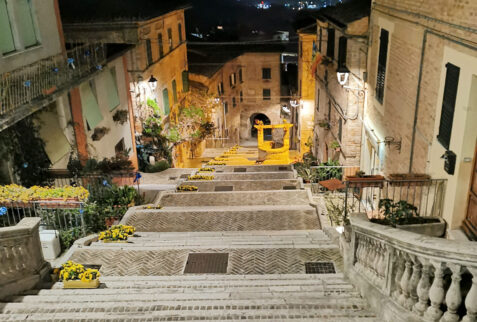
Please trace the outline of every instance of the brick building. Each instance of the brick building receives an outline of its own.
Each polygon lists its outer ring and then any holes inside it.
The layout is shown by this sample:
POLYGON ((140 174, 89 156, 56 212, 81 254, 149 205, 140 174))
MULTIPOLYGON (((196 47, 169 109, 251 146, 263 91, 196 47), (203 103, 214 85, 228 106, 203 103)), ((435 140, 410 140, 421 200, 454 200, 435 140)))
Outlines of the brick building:
POLYGON ((365 117, 366 130, 364 137, 364 146, 368 145, 376 156, 374 161, 363 157, 362 164, 363 169, 380 168, 385 174, 400 173, 426 173, 434 177, 447 179, 444 207, 444 216, 451 230, 464 225, 469 233, 477 233, 477 193, 475 170, 475 158, 477 131, 476 127, 477 85, 477 7, 474 2, 447 1, 436 4, 430 1, 418 4, 410 1, 375 0, 373 4, 373 12, 371 17, 368 65, 368 78, 370 94, 365 117), (444 170, 445 159, 441 157, 455 158, 455 171, 444 170))
POLYGON ((370 7, 368 1, 357 0, 320 10, 317 17, 317 35, 316 56, 311 68, 316 71, 316 91, 315 95, 316 101, 314 115, 314 154, 320 161, 325 162, 331 159, 339 161, 341 165, 354 166, 359 166, 361 155, 361 138, 363 111, 367 93, 365 84, 368 24, 370 7), (337 72, 345 72, 347 78, 338 79, 337 72))
MULTIPOLYGON (((190 76, 191 80, 201 83, 207 87, 209 93, 214 95, 222 102, 222 111, 216 114, 214 122, 219 130, 216 136, 228 138, 235 144, 248 140, 255 140, 256 132, 253 125, 256 118, 270 124, 276 124, 281 122, 281 87, 281 46, 263 46, 263 50, 241 46, 237 48, 220 48, 199 46, 189 50, 190 76)), ((279 140, 279 135, 275 138, 279 140)))

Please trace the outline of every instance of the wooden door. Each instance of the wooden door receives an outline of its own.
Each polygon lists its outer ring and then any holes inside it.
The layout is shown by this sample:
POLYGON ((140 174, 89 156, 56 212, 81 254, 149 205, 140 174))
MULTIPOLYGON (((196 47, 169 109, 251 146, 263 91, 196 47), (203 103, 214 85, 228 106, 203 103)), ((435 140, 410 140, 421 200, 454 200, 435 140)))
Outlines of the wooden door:
POLYGON ((476 148, 474 156, 474 160, 472 176, 469 191, 469 198, 466 217, 463 223, 463 229, 467 236, 472 240, 477 241, 477 161, 476 163, 477 155, 477 143, 476 148))

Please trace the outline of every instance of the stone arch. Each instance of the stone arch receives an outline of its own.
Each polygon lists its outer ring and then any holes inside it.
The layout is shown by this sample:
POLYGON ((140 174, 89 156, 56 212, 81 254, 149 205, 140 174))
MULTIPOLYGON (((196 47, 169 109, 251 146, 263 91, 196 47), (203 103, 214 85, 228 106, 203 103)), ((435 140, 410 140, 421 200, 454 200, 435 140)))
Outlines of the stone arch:
MULTIPOLYGON (((262 113, 255 113, 250 116, 251 132, 251 137, 253 138, 257 138, 257 130, 254 126, 256 121, 258 120, 263 121, 264 125, 268 125, 272 124, 270 119, 266 114, 262 113)), ((264 132, 265 140, 271 140, 272 130, 270 129, 265 129, 264 132)))

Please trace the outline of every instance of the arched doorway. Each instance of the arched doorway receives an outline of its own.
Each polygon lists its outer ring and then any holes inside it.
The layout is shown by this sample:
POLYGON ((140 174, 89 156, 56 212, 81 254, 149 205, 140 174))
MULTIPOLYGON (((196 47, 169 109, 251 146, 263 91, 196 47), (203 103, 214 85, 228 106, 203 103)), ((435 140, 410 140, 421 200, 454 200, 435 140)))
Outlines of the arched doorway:
MULTIPOLYGON (((257 135, 257 130, 254 126, 256 123, 256 121, 262 121, 264 125, 270 125, 271 123, 270 119, 264 114, 260 113, 256 113, 251 116, 250 120, 251 124, 251 137, 256 139, 257 135)), ((265 129, 264 132, 264 140, 272 140, 272 130, 270 129, 265 129)))

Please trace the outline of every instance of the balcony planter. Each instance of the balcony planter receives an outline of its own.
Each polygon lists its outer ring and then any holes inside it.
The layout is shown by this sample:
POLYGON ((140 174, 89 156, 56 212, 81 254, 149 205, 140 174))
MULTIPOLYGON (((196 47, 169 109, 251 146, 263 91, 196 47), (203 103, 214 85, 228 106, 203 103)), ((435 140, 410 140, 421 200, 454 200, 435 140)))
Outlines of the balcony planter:
POLYGON ((67 280, 63 281, 63 288, 66 289, 94 289, 99 287, 100 283, 99 279, 95 279, 90 281, 72 280, 67 280))
POLYGON ((396 225, 396 228, 432 237, 441 237, 445 235, 446 222, 442 218, 436 217, 421 217, 424 218, 429 218, 429 219, 438 222, 431 222, 427 223, 417 224, 396 225))
POLYGON ((130 186, 134 184, 135 176, 135 174, 133 173, 115 172, 109 173, 112 178, 112 183, 113 183, 119 186, 129 185, 130 186))
POLYGON ((348 176, 347 179, 349 188, 350 187, 357 187, 361 188, 366 187, 383 187, 384 181, 385 180, 384 176, 380 175, 365 175, 363 176, 348 176))
POLYGON ((389 177, 389 181, 391 185, 396 186, 419 186, 428 185, 431 178, 430 176, 426 174, 421 174, 408 173, 404 174, 390 174, 389 177))

